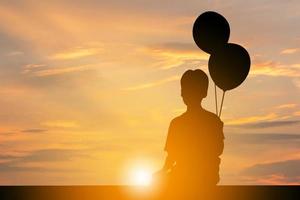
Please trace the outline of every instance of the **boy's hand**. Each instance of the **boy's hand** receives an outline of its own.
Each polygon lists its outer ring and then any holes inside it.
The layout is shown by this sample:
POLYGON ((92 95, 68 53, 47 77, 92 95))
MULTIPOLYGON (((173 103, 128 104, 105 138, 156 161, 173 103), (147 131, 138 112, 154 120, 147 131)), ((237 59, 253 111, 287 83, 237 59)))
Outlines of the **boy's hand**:
POLYGON ((153 185, 160 186, 161 186, 167 183, 168 177, 168 170, 165 170, 164 168, 156 172, 152 175, 153 179, 153 185))
POLYGON ((154 179, 155 180, 159 179, 167 174, 167 171, 164 169, 162 169, 156 172, 152 175, 154 179))

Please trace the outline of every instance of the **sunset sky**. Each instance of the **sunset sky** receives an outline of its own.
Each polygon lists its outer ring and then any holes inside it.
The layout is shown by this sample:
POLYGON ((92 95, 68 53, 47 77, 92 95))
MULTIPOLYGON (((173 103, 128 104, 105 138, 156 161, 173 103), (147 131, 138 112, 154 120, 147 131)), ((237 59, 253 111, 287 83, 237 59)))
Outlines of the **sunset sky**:
MULTIPOLYGON (((251 57, 252 63, 249 76, 242 85, 226 94, 222 116, 224 122, 225 146, 221 167, 221 184, 300 184, 300 2, 296 0, 253 0, 249 1, 235 0, 146 0, 87 0, 83 1, 67 0, 36 1, 32 0, 2 0, 0 6, 0 184, 131 184, 130 174, 137 169, 146 169, 153 173, 163 165, 166 154, 163 150, 170 121, 186 110, 180 95, 180 77, 185 70, 199 68, 208 72, 207 64, 209 55, 200 50, 195 44, 192 37, 192 25, 197 16, 206 10, 213 10, 222 14, 229 21, 231 29, 230 42, 241 44, 247 49, 251 57)), ((203 104, 206 109, 214 112, 213 83, 210 79, 209 93, 203 104)))

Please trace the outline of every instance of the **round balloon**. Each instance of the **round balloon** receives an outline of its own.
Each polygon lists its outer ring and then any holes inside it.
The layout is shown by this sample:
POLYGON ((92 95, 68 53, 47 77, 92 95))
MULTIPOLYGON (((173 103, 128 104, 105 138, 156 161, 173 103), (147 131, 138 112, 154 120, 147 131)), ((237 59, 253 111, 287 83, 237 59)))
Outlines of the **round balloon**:
POLYGON ((230 34, 230 28, 229 24, 225 18, 221 15, 215 12, 210 11, 206 12, 205 12, 199 16, 198 17, 194 23, 193 30, 193 37, 195 42, 199 48, 206 52, 210 54, 212 53, 220 47, 224 45, 228 42, 230 34))
POLYGON ((221 48, 216 51, 210 56, 209 61, 209 72, 212 78, 216 85, 224 91, 230 90, 235 88, 241 84, 246 78, 249 72, 250 68, 250 57, 247 51, 241 46, 236 44, 228 43, 221 48))

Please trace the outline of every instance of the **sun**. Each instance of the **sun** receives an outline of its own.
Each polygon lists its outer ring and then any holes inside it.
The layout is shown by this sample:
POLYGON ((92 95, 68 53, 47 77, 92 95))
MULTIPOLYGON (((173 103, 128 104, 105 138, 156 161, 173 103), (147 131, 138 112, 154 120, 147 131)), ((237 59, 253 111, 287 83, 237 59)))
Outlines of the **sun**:
POLYGON ((137 169, 133 171, 132 176, 132 181, 134 185, 145 186, 147 186, 151 184, 152 176, 152 175, 149 170, 145 169, 137 169))

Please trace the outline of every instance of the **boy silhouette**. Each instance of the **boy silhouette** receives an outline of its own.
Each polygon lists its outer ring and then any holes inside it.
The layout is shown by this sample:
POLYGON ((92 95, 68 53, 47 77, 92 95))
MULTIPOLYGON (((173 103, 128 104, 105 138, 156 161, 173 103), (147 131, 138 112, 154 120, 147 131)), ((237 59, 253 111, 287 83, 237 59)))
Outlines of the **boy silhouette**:
POLYGON ((171 189, 170 192, 178 192, 179 190, 189 194, 199 192, 199 190, 206 188, 210 188, 216 185, 219 181, 219 168, 220 160, 219 156, 222 154, 224 145, 223 123, 218 116, 203 109, 201 105, 202 99, 207 96, 208 84, 208 77, 202 70, 199 69, 195 70, 189 70, 184 73, 181 79, 181 95, 187 107, 187 111, 175 118, 171 122, 169 127, 165 150, 168 154, 163 167, 155 176, 167 175, 168 179, 168 185, 171 189))

